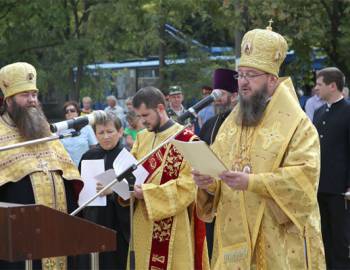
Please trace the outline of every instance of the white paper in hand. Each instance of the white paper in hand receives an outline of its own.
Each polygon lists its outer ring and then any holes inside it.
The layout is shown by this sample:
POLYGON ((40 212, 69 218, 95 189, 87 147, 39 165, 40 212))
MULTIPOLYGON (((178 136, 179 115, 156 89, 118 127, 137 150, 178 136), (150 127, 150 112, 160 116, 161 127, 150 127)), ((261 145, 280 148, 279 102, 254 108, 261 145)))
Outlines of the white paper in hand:
MULTIPOLYGON (((114 192, 118 194, 124 200, 128 200, 130 197, 129 187, 128 182, 124 179, 120 182, 116 182, 111 188, 114 192)), ((116 179, 116 175, 114 169, 110 169, 105 172, 94 177, 99 182, 104 186, 106 186, 110 183, 116 179)))
MULTIPOLYGON (((105 171, 104 162, 104 160, 100 159, 102 160, 83 160, 81 164, 81 176, 84 183, 83 189, 81 191, 79 195, 79 199, 78 202, 79 206, 81 205, 93 197, 97 193, 96 190, 96 183, 95 176, 105 171)), ((106 206, 106 197, 104 196, 102 197, 98 197, 87 206, 106 206)))
MULTIPOLYGON (((123 149, 116 158, 113 163, 113 167, 116 175, 120 175, 122 173, 132 165, 138 163, 138 162, 135 158, 127 149, 123 148, 123 149)), ((136 179, 135 184, 139 185, 143 184, 149 174, 146 170, 142 165, 139 165, 135 171, 133 173, 136 179)))

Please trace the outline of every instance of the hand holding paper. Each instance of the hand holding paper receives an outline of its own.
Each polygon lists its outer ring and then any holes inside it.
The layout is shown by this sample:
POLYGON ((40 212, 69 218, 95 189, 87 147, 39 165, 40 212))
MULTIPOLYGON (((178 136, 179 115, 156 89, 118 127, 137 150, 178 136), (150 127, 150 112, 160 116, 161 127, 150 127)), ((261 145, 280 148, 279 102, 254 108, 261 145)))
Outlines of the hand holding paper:
MULTIPOLYGON (((115 183, 111 188, 114 192, 118 194, 124 200, 126 200, 130 198, 129 187, 128 183, 124 178, 122 181, 118 182, 115 183)), ((101 183, 104 187, 106 186, 116 179, 116 175, 114 171, 114 169, 110 169, 105 172, 96 176, 95 177, 97 181, 101 183)))
POLYGON ((213 183, 214 183, 214 178, 210 176, 201 174, 199 171, 193 170, 192 169, 192 173, 191 171, 194 180, 198 187, 202 189, 206 189, 207 190, 209 186, 213 183))
MULTIPOLYGON (((138 163, 138 162, 132 155, 129 151, 124 148, 119 154, 116 158, 113 163, 113 169, 108 170, 105 172, 94 177, 105 186, 106 186, 113 181, 121 174, 131 166, 138 163)), ((111 188, 116 193, 125 200, 130 199, 129 185, 127 180, 123 179, 123 180, 114 184, 111 188)), ((133 173, 136 178, 135 185, 140 185, 144 182, 148 175, 148 172, 140 164, 133 173)))
MULTIPOLYGON (((109 195, 113 193, 113 190, 109 188, 108 189, 103 192, 102 192, 100 196, 105 196, 109 195)), ((97 182, 96 189, 97 192, 99 192, 106 186, 102 184, 103 183, 97 182)))

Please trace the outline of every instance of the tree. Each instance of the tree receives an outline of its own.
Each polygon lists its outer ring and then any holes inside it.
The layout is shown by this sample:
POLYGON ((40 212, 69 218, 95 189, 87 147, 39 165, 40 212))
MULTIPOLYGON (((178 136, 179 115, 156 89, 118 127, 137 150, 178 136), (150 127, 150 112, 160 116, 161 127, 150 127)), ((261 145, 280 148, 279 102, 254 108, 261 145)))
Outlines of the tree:
POLYGON ((315 50, 327 56, 330 65, 336 65, 350 77, 350 64, 346 61, 350 53, 347 48, 350 44, 350 25, 346 23, 350 20, 350 2, 343 0, 296 0, 292 2, 285 0, 226 0, 222 1, 202 0, 102 0, 8 0, 0 2, 0 64, 4 65, 16 61, 27 61, 36 66, 40 74, 38 84, 45 96, 46 101, 54 100, 57 92, 63 92, 71 99, 79 100, 80 92, 91 93, 97 88, 101 93, 109 82, 101 76, 92 76, 86 67, 88 63, 113 62, 129 59, 155 57, 160 60, 160 88, 164 89, 171 84, 181 83, 188 92, 188 96, 203 83, 210 83, 212 71, 219 66, 235 67, 232 62, 218 63, 209 60, 209 53, 200 46, 194 44, 193 39, 207 46, 232 46, 239 52, 241 35, 250 29, 266 27, 270 18, 274 20, 273 29, 285 36, 289 44, 290 50, 294 50, 298 59, 283 68, 288 73, 292 73, 297 81, 303 81, 311 69, 312 56, 315 50), (165 31, 166 23, 181 31, 180 38, 176 40, 165 31), (167 65, 166 59, 180 59, 188 59, 182 66, 167 65))
POLYGON ((232 14, 245 14, 242 21, 241 16, 233 16, 233 23, 239 25, 244 32, 254 28, 264 28, 267 24, 268 20, 272 18, 274 22, 272 26, 274 30, 285 36, 288 42, 290 50, 294 50, 299 60, 289 65, 289 70, 293 73, 306 73, 311 70, 312 56, 316 49, 323 51, 328 58, 328 64, 338 66, 349 78, 350 74, 350 64, 346 60, 350 55, 347 49, 350 45, 350 25, 347 23, 350 19, 350 2, 342 0, 312 0, 308 1, 300 0, 289 1, 283 0, 270 0, 264 1, 250 0, 246 1, 238 0, 228 0, 232 14), (240 8, 238 11, 233 9, 233 5, 238 3, 240 8))

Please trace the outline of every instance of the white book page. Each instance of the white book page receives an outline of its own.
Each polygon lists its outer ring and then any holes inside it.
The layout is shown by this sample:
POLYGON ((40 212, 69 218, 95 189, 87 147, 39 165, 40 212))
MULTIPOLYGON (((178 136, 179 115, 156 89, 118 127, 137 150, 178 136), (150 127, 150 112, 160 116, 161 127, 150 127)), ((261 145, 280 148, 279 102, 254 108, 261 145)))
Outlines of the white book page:
MULTIPOLYGON (((104 164, 104 160, 100 159, 101 160, 83 160, 81 164, 81 176, 84 183, 83 188, 80 193, 78 202, 79 206, 87 201, 96 194, 96 181, 95 176, 104 172, 105 169, 104 164)), ((106 200, 106 196, 100 197, 99 195, 95 200, 91 202, 88 206, 106 206, 107 204, 106 200)))
POLYGON ((196 170, 203 174, 212 176, 213 177, 218 178, 218 175, 227 170, 226 166, 223 163, 215 154, 204 141, 185 142, 177 140, 174 140, 171 142, 184 157, 186 161, 190 163, 191 167, 196 170))
MULTIPOLYGON (((134 164, 137 164, 138 162, 132 154, 125 148, 118 155, 113 163, 113 167, 116 175, 120 175, 123 172, 128 168, 134 164)), ((133 172, 134 175, 136 179, 135 184, 136 185, 140 185, 144 183, 149 174, 146 170, 142 165, 138 165, 137 169, 133 172)))

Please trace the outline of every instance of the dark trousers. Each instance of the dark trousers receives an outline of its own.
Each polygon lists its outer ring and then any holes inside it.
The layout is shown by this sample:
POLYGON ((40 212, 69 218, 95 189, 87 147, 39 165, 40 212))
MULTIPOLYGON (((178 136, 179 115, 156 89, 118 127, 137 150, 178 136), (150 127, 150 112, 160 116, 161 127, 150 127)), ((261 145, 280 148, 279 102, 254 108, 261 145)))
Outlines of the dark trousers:
POLYGON ((209 261, 211 261, 213 248, 214 240, 214 235, 215 221, 215 217, 211 223, 206 223, 206 236, 208 252, 209 261))
POLYGON ((350 251, 350 202, 349 202, 346 210, 344 196, 331 194, 319 193, 318 196, 318 201, 320 210, 322 235, 325 251, 326 262, 328 270, 343 269, 350 269, 350 257, 349 259, 350 251))

